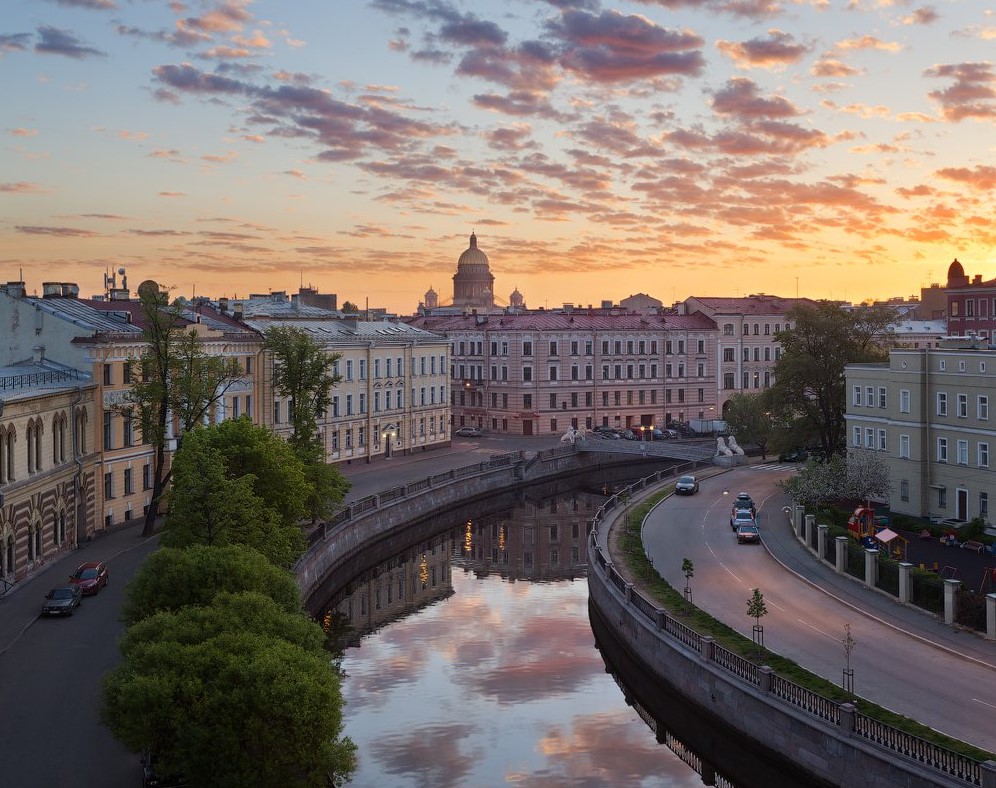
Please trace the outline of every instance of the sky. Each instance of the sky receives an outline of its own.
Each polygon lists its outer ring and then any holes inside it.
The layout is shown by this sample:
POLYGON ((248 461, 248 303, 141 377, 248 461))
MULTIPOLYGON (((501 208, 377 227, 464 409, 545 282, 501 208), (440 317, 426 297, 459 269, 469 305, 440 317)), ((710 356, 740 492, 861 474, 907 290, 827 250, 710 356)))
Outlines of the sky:
POLYGON ((83 296, 102 292, 104 273, 125 267, 131 288, 151 278, 181 295, 237 296, 310 286, 358 304, 411 314, 431 286, 447 304, 458 259, 473 231, 490 261, 499 305, 517 288, 529 307, 593 304, 646 292, 667 304, 692 296, 741 296, 756 293, 851 300, 910 295, 943 278, 956 256, 969 276, 996 277, 996 7, 981 0, 645 0, 636 3, 587 0, 323 0, 163 2, 156 0, 9 0, 0 21, 0 281, 24 279, 31 293, 45 281, 77 281, 83 296))

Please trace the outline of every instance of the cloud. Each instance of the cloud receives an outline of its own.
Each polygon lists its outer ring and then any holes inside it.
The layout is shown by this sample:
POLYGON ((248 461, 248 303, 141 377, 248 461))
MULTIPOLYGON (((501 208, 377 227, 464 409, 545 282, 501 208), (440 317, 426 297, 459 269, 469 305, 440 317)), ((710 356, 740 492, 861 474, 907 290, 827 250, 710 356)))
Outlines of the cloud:
POLYGON ((92 47, 84 46, 79 39, 70 32, 62 30, 49 26, 43 26, 38 28, 40 40, 35 46, 35 51, 44 54, 55 54, 77 59, 83 59, 91 57, 103 57, 107 54, 92 47))
POLYGON ((856 76, 864 72, 861 70, 839 60, 828 57, 823 57, 814 64, 810 72, 814 76, 819 77, 840 78, 856 76))
POLYGON ((39 194, 48 192, 49 190, 34 182, 21 181, 17 182, 0 182, 0 193, 15 194, 39 194))
POLYGON ((51 0, 57 4, 69 7, 74 7, 95 10, 116 10, 118 6, 113 0, 51 0))
POLYGON ((30 129, 19 127, 18 128, 8 129, 8 133, 12 136, 19 137, 33 137, 38 135, 38 129, 30 129))
POLYGON ((937 171, 936 176, 970 187, 975 190, 986 191, 996 189, 996 166, 979 165, 974 168, 961 167, 957 168, 944 168, 937 171))
POLYGON ((985 62, 968 62, 957 64, 938 65, 925 70, 924 75, 930 77, 954 79, 954 83, 944 90, 932 91, 928 95, 940 104, 942 114, 946 120, 959 121, 968 118, 989 119, 996 118, 996 74, 991 63, 985 62))
POLYGON ((183 192, 161 191, 158 192, 158 196, 169 198, 175 198, 184 197, 187 195, 183 192))
POLYGON ((712 105, 714 110, 721 115, 733 116, 746 120, 758 118, 781 118, 797 116, 801 113, 791 102, 782 97, 762 98, 758 93, 758 86, 752 80, 745 78, 733 78, 728 81, 725 87, 714 94, 712 105))
POLYGON ((893 42, 885 42, 875 36, 865 35, 860 37, 851 39, 846 39, 838 42, 834 45, 834 49, 847 51, 864 50, 872 50, 883 51, 893 53, 901 51, 902 47, 900 44, 893 42))
POLYGON ((932 6, 926 6, 916 9, 910 14, 901 19, 902 24, 907 25, 929 25, 939 20, 940 16, 932 6))
POLYGON ((15 227, 17 232, 30 235, 37 235, 59 237, 77 237, 82 238, 99 237, 98 233, 91 231, 76 228, 45 226, 30 226, 20 225, 15 227))
POLYGON ((757 38, 742 42, 733 42, 722 40, 716 42, 717 49, 731 59, 742 68, 757 67, 770 69, 797 63, 811 50, 810 46, 795 42, 794 35, 775 29, 770 29, 767 38, 757 38))
POLYGON ((561 19, 548 22, 547 30, 562 43, 561 67, 574 74, 596 82, 608 83, 649 78, 668 74, 694 76, 702 73, 705 63, 701 50, 704 42, 698 35, 687 31, 676 31, 661 27, 645 17, 609 10, 597 15, 578 10, 568 10, 561 19))
POLYGON ((30 41, 30 34, 22 33, 18 34, 0 34, 0 59, 4 54, 25 51, 30 41))

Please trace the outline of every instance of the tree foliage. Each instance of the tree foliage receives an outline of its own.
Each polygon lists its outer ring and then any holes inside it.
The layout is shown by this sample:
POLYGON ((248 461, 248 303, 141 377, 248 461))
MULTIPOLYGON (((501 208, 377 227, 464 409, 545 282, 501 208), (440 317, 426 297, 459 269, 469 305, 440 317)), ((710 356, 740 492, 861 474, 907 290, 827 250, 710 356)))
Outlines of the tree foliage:
POLYGON ((762 594, 758 588, 754 588, 752 595, 748 600, 747 607, 747 615, 753 618, 758 626, 760 623, 760 619, 767 614, 768 611, 762 594))
POLYGON ((729 399, 724 407, 723 417, 730 431, 742 447, 753 443, 761 449, 762 457, 766 457, 768 444, 775 430, 775 421, 772 415, 774 405, 769 388, 758 393, 737 392, 729 399))
POLYGON ((149 535, 153 532, 159 504, 170 478, 166 455, 166 445, 175 435, 178 447, 188 431, 201 423, 223 397, 233 382, 244 373, 234 359, 205 354, 198 324, 192 324, 183 316, 183 305, 177 302, 168 306, 166 294, 153 289, 140 292, 145 348, 139 358, 128 361, 132 381, 123 410, 129 410, 138 417, 144 441, 153 447, 152 495, 142 534, 149 535))
POLYGON ((342 735, 342 701, 339 677, 321 648, 325 637, 320 627, 301 614, 289 614, 264 594, 218 594, 212 604, 156 613, 132 626, 121 643, 123 661, 105 677, 101 717, 118 739, 134 750, 153 748, 164 771, 183 773, 192 785, 233 786, 325 786, 328 774, 347 775, 355 765, 355 745, 342 735))
POLYGON ((821 302, 815 306, 802 305, 791 308, 786 316, 790 328, 775 334, 783 350, 774 368, 775 380, 771 396, 780 422, 790 427, 798 437, 797 445, 804 446, 809 436, 816 436, 826 456, 838 453, 845 444, 846 383, 843 368, 849 363, 884 361, 888 358, 887 341, 896 318, 895 311, 889 307, 875 306, 849 311, 832 302, 821 302))
MULTIPOLYGON (((271 485, 261 485, 253 472, 232 478, 228 471, 224 452, 214 444, 223 425, 216 425, 191 432, 174 458, 173 473, 174 486, 169 495, 169 508, 161 539, 163 546, 180 548, 196 545, 221 546, 239 543, 256 549, 277 566, 289 567, 304 549, 304 538, 297 521, 290 521, 274 508, 274 504, 256 493, 257 485, 269 490, 271 485)), ((275 448, 287 446, 263 428, 255 427, 246 418, 244 426, 273 442, 275 448)), ((285 455, 288 462, 297 465, 297 475, 304 477, 299 461, 289 450, 285 455)))
POLYGON ((238 593, 252 591, 265 594, 287 613, 301 611, 300 593, 292 574, 276 566, 258 551, 242 545, 229 545, 224 547, 191 546, 185 549, 160 548, 147 559, 127 587, 126 599, 122 607, 122 621, 130 625, 161 611, 176 611, 188 605, 202 606, 210 604, 216 595, 222 592, 238 593))
POLYGON ((889 469, 885 460, 877 452, 862 450, 853 450, 846 456, 834 455, 826 463, 808 462, 797 473, 780 483, 780 487, 795 501, 807 507, 820 507, 844 500, 866 500, 871 498, 888 500, 891 489, 889 469))

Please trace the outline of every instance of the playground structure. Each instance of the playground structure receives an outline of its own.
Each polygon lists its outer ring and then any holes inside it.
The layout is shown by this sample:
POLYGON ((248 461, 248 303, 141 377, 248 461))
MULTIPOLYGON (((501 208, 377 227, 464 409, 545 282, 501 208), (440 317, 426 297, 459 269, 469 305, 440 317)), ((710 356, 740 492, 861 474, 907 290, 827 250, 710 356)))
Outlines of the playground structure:
POLYGON ((858 506, 848 520, 848 533, 867 548, 884 550, 892 557, 898 560, 906 560, 908 540, 888 527, 888 518, 883 516, 876 516, 874 508, 867 506, 858 506))

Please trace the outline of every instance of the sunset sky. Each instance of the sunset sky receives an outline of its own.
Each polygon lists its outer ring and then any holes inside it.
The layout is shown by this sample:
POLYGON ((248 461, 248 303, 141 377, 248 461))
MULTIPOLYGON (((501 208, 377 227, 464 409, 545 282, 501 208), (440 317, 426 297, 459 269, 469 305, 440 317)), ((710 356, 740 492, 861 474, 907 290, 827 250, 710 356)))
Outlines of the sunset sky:
POLYGON ((345 300, 411 313, 431 285, 448 302, 457 260, 473 230, 490 259, 499 304, 517 287, 530 307, 597 303, 644 291, 668 304, 691 295, 737 296, 756 292, 853 300, 908 295, 943 277, 956 256, 970 276, 996 277, 996 6, 981 0, 902 2, 887 0, 645 0, 641 2, 482 0, 324 0, 165 2, 148 0, 9 0, 0 21, 0 84, 3 148, 0 164, 0 281, 25 278, 30 293, 46 281, 76 281, 84 296, 101 292, 103 271, 126 266, 131 287, 150 277, 184 295, 238 296, 310 285, 345 300))

